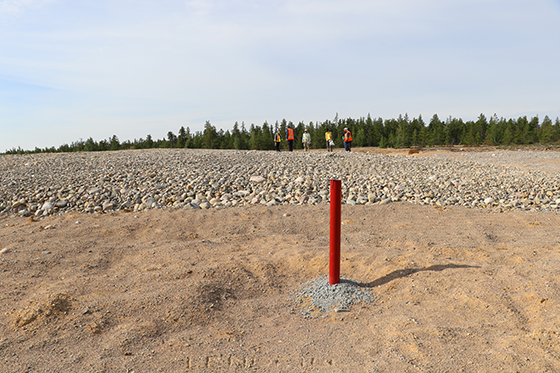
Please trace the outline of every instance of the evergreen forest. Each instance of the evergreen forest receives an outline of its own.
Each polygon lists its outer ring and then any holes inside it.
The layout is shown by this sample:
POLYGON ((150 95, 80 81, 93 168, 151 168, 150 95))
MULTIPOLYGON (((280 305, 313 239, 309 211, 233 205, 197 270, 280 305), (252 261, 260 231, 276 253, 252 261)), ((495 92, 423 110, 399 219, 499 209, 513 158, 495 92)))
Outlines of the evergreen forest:
POLYGON ((489 118, 481 114, 475 122, 450 117, 442 121, 436 113, 426 124, 422 116, 411 119, 406 115, 393 119, 372 119, 370 115, 356 119, 339 119, 337 115, 334 119, 322 122, 294 123, 284 120, 271 124, 265 122, 260 126, 252 124, 247 128, 244 123, 240 125, 236 122, 231 130, 218 129, 207 120, 202 131, 191 132, 189 128, 181 127, 176 135, 172 130, 163 139, 155 139, 149 134, 144 138, 120 141, 116 135, 104 140, 96 141, 92 138, 54 147, 30 150, 24 150, 20 148, 8 150, 6 154, 121 150, 126 149, 172 148, 256 150, 274 150, 273 136, 276 131, 280 131, 283 140, 282 147, 286 150, 285 127, 290 126, 294 129, 296 138, 295 145, 296 149, 302 149, 301 139, 305 129, 311 136, 310 149, 325 148, 325 133, 327 129, 331 131, 336 147, 342 147, 342 136, 344 127, 350 129, 353 139, 352 147, 417 148, 462 145, 475 146, 484 145, 503 146, 541 144, 546 145, 559 143, 560 137, 560 121, 557 117, 554 122, 546 115, 542 121, 536 116, 530 119, 525 116, 514 119, 499 118, 495 115, 489 118))

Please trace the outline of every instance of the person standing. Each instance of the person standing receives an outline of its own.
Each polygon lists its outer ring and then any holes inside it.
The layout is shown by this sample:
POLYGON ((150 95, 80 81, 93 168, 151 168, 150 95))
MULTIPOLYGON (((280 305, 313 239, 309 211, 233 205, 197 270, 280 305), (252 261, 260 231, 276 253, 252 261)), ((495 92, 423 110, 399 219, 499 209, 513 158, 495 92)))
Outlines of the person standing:
POLYGON ((351 151, 352 135, 350 130, 347 129, 349 128, 344 128, 344 134, 343 138, 345 150, 350 152, 351 151))
POLYGON ((327 150, 328 152, 331 151, 332 153, 332 135, 329 129, 328 128, 325 134, 325 137, 327 150))
POLYGON ((293 151, 294 145, 294 131, 291 127, 287 127, 286 130, 286 136, 288 144, 289 151, 293 151))
POLYGON ((310 139, 310 134, 305 130, 303 135, 302 137, 302 141, 304 149, 304 151, 309 151, 310 139))
POLYGON ((276 151, 280 152, 280 145, 282 140, 281 139, 280 131, 277 131, 274 136, 275 147, 276 151))

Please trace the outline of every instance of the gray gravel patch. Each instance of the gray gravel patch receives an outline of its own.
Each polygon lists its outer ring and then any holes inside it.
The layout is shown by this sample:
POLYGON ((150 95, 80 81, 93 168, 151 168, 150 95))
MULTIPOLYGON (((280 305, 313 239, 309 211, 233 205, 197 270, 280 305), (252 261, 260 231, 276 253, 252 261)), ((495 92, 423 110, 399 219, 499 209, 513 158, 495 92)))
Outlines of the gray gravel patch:
POLYGON ((307 318, 316 317, 323 313, 333 310, 336 312, 342 312, 349 311, 352 305, 362 302, 371 303, 377 299, 368 291, 364 289, 361 283, 348 279, 342 278, 338 284, 332 285, 329 284, 328 278, 324 277, 319 278, 305 283, 300 291, 292 294, 292 300, 302 307, 301 313, 307 318))

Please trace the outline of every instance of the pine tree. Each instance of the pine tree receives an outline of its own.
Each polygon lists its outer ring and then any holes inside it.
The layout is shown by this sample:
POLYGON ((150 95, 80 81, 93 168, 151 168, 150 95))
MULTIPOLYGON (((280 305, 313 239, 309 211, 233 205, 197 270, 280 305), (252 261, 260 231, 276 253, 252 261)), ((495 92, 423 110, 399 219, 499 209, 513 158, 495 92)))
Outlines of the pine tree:
POLYGON ((398 148, 404 147, 406 148, 410 147, 411 139, 411 133, 409 132, 410 128, 408 116, 406 113, 403 118, 400 114, 397 120, 398 123, 396 137, 395 136, 396 142, 395 146, 398 148))
POLYGON ((495 113, 490 119, 487 130, 485 142, 492 145, 497 145, 501 144, 503 137, 505 128, 505 124, 502 117, 500 121, 495 113))
POLYGON ((172 148, 176 147, 177 137, 172 131, 169 131, 167 134, 167 146, 168 148, 172 148))
POLYGON ((179 148, 181 148, 185 147, 186 139, 186 131, 184 127, 182 125, 178 133, 176 146, 179 148))
POLYGON ((274 143, 273 141, 274 135, 270 127, 266 121, 263 124, 262 128, 261 137, 259 141, 259 149, 264 150, 270 150, 274 149, 274 143))
POLYGON ((119 150, 120 146, 120 143, 118 137, 115 135, 113 135, 110 139, 110 146, 109 150, 119 150))
POLYGON ((443 129, 442 131, 443 126, 437 115, 438 114, 434 114, 429 123, 428 128, 428 135, 427 144, 430 146, 439 145, 443 145, 443 129))
POLYGON ((209 122, 211 121, 206 121, 202 137, 203 147, 206 149, 214 149, 219 148, 219 140, 217 134, 216 128, 209 122))
POLYGON ((552 122, 548 116, 545 116, 542 123, 539 137, 540 143, 545 144, 549 144, 553 142, 554 140, 554 128, 552 122))
POLYGON ((537 143, 539 140, 539 128, 540 128, 538 116, 534 116, 531 120, 528 125, 528 129, 527 140, 529 144, 537 143))
POLYGON ((385 131, 384 122, 382 118, 377 118, 373 123, 372 146, 377 146, 381 147, 381 140, 385 135, 385 131))
POLYGON ((355 147, 361 147, 365 146, 366 140, 365 131, 363 127, 359 127, 357 131, 356 130, 356 134, 353 138, 353 144, 355 144, 355 147))
POLYGON ((515 143, 520 145, 523 144, 529 144, 530 131, 529 126, 529 122, 526 116, 518 118, 517 123, 517 127, 515 135, 515 143))
POLYGON ((554 142, 558 142, 560 139, 560 119, 557 117, 555 121, 554 128, 554 142))
POLYGON ((516 126, 516 122, 512 119, 511 119, 509 120, 508 120, 504 127, 502 140, 500 144, 509 145, 514 144, 515 140, 516 126))

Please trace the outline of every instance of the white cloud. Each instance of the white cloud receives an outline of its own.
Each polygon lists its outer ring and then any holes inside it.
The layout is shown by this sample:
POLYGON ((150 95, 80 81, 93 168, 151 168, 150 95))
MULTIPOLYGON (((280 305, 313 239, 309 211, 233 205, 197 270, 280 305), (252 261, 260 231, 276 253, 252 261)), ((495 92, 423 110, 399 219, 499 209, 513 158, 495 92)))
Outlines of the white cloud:
POLYGON ((29 10, 35 9, 44 5, 54 2, 58 0, 0 0, 0 19, 5 20, 29 10))

